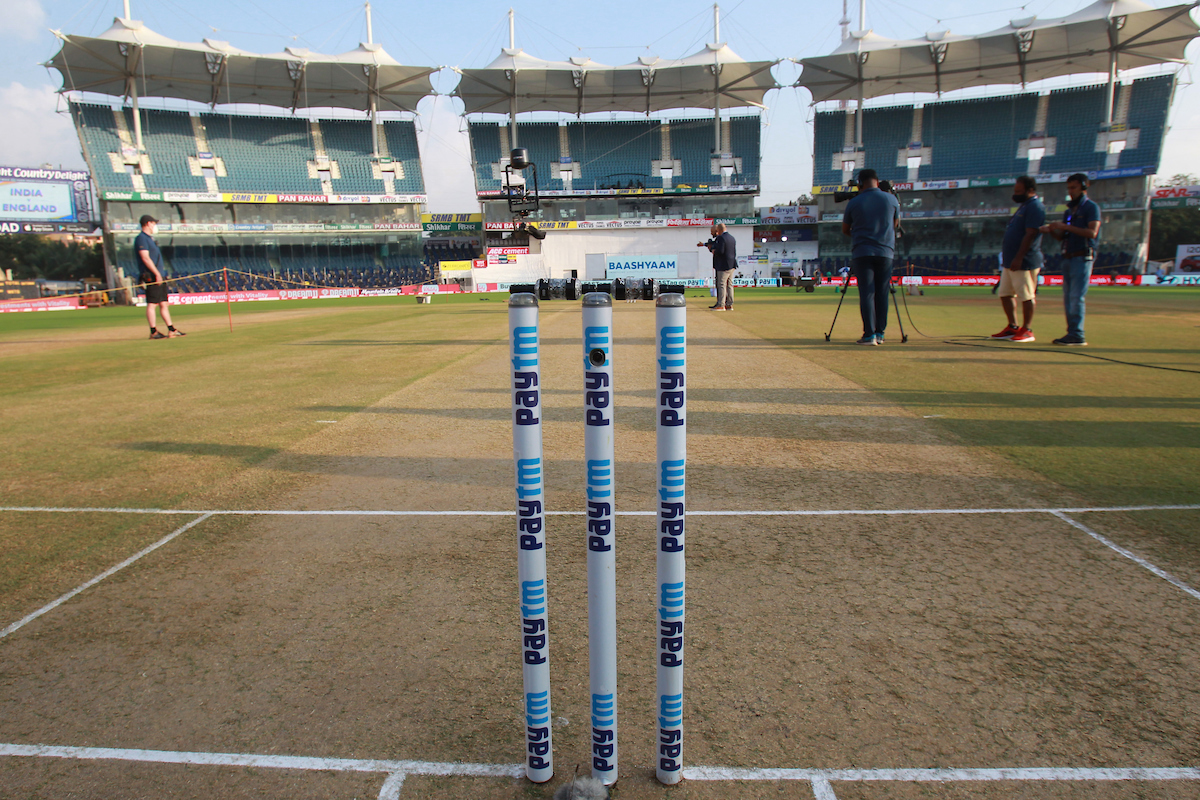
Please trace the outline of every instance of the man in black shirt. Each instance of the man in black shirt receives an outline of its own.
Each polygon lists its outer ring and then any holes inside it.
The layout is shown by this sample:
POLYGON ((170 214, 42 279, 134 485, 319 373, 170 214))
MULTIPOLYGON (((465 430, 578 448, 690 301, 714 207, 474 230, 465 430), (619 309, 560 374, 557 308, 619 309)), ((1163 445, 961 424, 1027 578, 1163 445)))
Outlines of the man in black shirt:
POLYGON ((737 269, 736 252, 736 242, 733 236, 726 231, 726 226, 721 222, 712 227, 713 238, 706 242, 697 245, 707 247, 713 255, 713 267, 716 273, 716 302, 711 308, 720 311, 732 310, 734 294, 732 281, 737 269))
POLYGON ((151 215, 143 215, 140 220, 141 232, 136 238, 134 244, 135 263, 140 272, 139 282, 145 286, 147 309, 147 317, 150 328, 150 339, 173 338, 186 335, 173 326, 168 308, 169 302, 167 287, 164 281, 161 251, 153 237, 157 231, 157 221, 151 215), (156 306, 161 310, 162 317, 168 328, 168 333, 164 334, 158 331, 156 325, 156 306))

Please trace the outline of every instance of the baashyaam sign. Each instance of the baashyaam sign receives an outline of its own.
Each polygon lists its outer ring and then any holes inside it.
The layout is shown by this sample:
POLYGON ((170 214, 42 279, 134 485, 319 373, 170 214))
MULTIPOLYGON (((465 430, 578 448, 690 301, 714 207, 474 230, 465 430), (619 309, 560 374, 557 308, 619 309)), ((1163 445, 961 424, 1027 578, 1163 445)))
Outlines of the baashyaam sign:
POLYGON ((678 278, 678 257, 674 254, 664 254, 660 255, 606 255, 606 273, 608 280, 630 278, 638 279, 651 278, 656 280, 673 279, 678 278))

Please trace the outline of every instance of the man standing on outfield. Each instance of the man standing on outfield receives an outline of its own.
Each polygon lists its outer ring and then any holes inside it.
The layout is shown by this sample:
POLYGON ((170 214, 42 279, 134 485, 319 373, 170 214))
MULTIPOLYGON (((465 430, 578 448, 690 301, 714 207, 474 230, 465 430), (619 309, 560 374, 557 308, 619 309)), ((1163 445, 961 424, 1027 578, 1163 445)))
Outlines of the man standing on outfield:
POLYGON ((877 173, 872 169, 862 169, 858 176, 859 193, 848 201, 842 223, 843 234, 852 237, 852 253, 851 268, 857 280, 864 336, 856 343, 862 345, 883 345, 887 322, 888 302, 895 251, 896 229, 899 223, 900 212, 898 200, 894 195, 880 189, 877 173))
POLYGON ((1086 195, 1088 183, 1086 174, 1077 173, 1068 177, 1066 184, 1069 198, 1063 221, 1053 221, 1040 229, 1062 243, 1063 259, 1063 295, 1067 326, 1067 335, 1052 341, 1057 345, 1083 346, 1087 344, 1084 332, 1085 298, 1090 282, 1101 221, 1100 207, 1086 195))
POLYGON ((707 247, 713 255, 713 266, 716 276, 716 302, 711 308, 720 311, 732 310, 734 296, 733 287, 733 278, 736 272, 736 242, 733 236, 726 231, 726 226, 720 222, 711 228, 713 238, 706 242, 697 245, 707 247))
POLYGON ((1016 178, 1012 201, 1018 204, 1018 209, 1008 223, 1002 242, 1002 268, 998 291, 1008 324, 1002 331, 992 335, 992 339, 1027 343, 1036 341, 1031 326, 1035 308, 1038 275, 1043 264, 1043 255, 1041 251, 1041 227, 1045 222, 1045 208, 1036 193, 1036 181, 1027 175, 1016 178), (1015 308, 1016 299, 1022 303, 1022 325, 1016 323, 1015 308))
POLYGON ((167 288, 162 273, 162 258, 161 251, 153 238, 157 231, 157 221, 151 215, 144 215, 140 218, 141 232, 136 238, 134 244, 135 262, 140 271, 140 283, 145 285, 147 316, 150 328, 150 339, 172 338, 185 335, 173 326, 168 308, 169 300, 167 288), (156 325, 156 305, 161 311, 162 317, 168 328, 168 333, 164 334, 158 331, 156 325))

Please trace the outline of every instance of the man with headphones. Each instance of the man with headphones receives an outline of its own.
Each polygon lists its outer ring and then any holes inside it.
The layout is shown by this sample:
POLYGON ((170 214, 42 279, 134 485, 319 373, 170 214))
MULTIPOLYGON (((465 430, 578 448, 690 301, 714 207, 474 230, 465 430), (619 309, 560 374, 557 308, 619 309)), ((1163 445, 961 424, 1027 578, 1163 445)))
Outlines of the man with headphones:
POLYGON ((1066 184, 1069 199, 1063 220, 1049 223, 1040 229, 1062 243, 1063 261, 1063 295, 1067 326, 1067 335, 1052 341, 1055 345, 1082 346, 1087 344, 1084 330, 1085 298, 1090 282, 1101 223, 1101 212, 1099 206, 1087 196, 1088 179, 1084 173, 1077 173, 1068 177, 1066 184))

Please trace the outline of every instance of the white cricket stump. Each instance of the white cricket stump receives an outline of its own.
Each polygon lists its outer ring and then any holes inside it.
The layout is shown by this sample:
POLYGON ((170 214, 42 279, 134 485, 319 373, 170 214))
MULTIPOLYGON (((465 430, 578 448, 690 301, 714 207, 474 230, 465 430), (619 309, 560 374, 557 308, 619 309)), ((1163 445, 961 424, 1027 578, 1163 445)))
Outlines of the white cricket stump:
POLYGON ((614 398, 612 356, 612 297, 606 293, 596 292, 584 295, 582 305, 585 429, 586 499, 589 648, 592 743, 592 776, 608 786, 618 780, 616 626, 615 535, 614 529, 615 497, 614 447, 614 398))
POLYGON ((522 666, 526 739, 525 772, 529 780, 540 784, 553 777, 552 719, 549 672, 547 578, 545 550, 545 506, 540 389, 538 302, 534 293, 517 293, 509 298, 510 355, 512 367, 513 438, 518 540, 518 572, 523 662, 522 666))
POLYGON ((658 534, 657 567, 658 602, 657 687, 658 731, 655 777, 663 784, 675 784, 681 780, 683 763, 683 695, 685 575, 686 375, 686 297, 681 293, 663 293, 656 300, 657 386, 656 421, 658 534))

